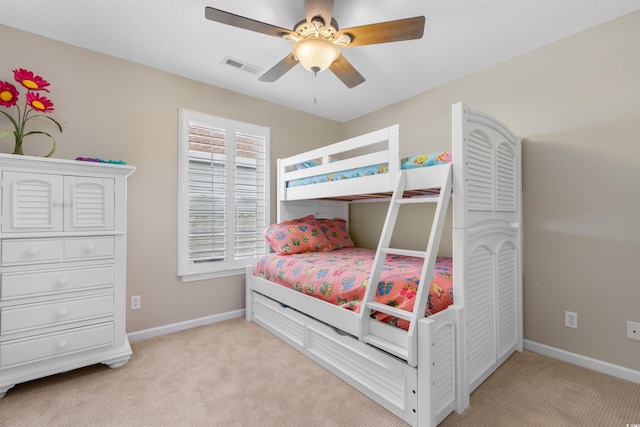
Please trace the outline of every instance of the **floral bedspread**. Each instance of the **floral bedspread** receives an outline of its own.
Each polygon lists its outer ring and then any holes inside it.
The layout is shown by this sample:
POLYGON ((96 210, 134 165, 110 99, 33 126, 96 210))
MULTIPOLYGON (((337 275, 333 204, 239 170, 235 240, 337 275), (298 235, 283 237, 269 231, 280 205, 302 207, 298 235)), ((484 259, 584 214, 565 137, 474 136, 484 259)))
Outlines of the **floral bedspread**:
MULTIPOLYGON (((327 252, 311 252, 292 255, 280 255, 272 254, 262 258, 254 270, 254 275, 353 311, 359 311, 375 254, 374 250, 353 247, 327 252)), ((413 308, 423 262, 421 258, 392 255, 388 255, 377 287, 376 301, 409 311, 413 308)), ((452 304, 452 258, 438 257, 436 262, 425 314, 427 316, 434 314, 452 304)), ((373 313, 377 319, 406 329, 409 322, 381 313, 373 313)))

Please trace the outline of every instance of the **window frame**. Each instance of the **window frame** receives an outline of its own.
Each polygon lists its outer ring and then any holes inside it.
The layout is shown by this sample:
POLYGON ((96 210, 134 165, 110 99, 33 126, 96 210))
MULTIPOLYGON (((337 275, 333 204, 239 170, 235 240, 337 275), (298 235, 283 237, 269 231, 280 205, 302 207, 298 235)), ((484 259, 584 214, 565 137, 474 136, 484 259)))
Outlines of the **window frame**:
MULTIPOLYGON (((179 120, 178 187, 178 275, 185 282, 245 274, 246 266, 256 263, 259 258, 269 253, 269 245, 265 238, 263 254, 236 259, 233 252, 235 244, 229 245, 225 252, 225 260, 207 263, 194 263, 189 261, 189 130, 190 124, 225 130, 227 144, 234 144, 235 133, 240 133, 264 137, 264 173, 265 185, 264 189, 265 205, 264 219, 265 229, 270 223, 270 129, 266 127, 224 118, 179 107, 179 120)), ((235 224, 235 208, 234 175, 236 163, 235 149, 228 149, 226 156, 226 171, 227 181, 226 196, 227 206, 233 207, 233 212, 229 213, 228 218, 235 224)), ((228 242, 234 242, 234 234, 229 223, 225 231, 225 235, 228 242)))

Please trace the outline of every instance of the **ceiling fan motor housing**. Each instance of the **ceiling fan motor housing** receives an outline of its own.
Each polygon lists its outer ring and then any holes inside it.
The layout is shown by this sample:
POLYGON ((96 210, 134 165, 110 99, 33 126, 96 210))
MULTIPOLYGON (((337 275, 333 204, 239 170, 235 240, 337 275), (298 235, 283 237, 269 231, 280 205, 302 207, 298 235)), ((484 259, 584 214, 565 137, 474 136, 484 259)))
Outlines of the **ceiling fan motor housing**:
POLYGON ((309 23, 306 19, 298 23, 294 29, 295 36, 292 37, 295 41, 292 51, 295 58, 308 70, 315 74, 325 70, 337 59, 340 54, 340 50, 334 42, 334 37, 337 32, 337 23, 333 18, 331 25, 325 26, 324 21, 319 17, 314 17, 309 23))

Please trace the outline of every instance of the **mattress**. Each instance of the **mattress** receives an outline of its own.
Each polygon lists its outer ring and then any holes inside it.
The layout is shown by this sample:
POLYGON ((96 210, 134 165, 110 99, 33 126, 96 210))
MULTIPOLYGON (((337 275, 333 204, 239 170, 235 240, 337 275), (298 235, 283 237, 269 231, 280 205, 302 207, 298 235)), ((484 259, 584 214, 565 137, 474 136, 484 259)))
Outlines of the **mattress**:
MULTIPOLYGON (((309 177, 292 180, 287 182, 287 187, 293 187, 354 178, 387 173, 388 171, 388 163, 373 165, 347 170, 326 174, 316 175, 309 177)), ((421 155, 417 155, 401 158, 401 169, 405 170, 410 169, 433 166, 436 165, 450 163, 452 159, 450 151, 442 151, 421 155)), ((296 170, 312 168, 321 164, 320 160, 311 160, 313 161, 303 162, 296 165, 296 170)))
MULTIPOLYGON (((310 252, 291 255, 268 255, 260 259, 254 271, 254 275, 297 291, 352 311, 359 312, 376 251, 369 249, 352 247, 326 252, 310 252)), ((423 263, 422 258, 393 255, 388 255, 377 288, 375 301, 412 312, 423 263)), ((434 275, 431 282, 425 316, 429 316, 448 307, 453 301, 453 292, 452 259, 445 257, 438 257, 435 264, 434 275)), ((381 313, 373 313, 371 316, 383 322, 407 329, 409 325, 407 321, 381 313)))

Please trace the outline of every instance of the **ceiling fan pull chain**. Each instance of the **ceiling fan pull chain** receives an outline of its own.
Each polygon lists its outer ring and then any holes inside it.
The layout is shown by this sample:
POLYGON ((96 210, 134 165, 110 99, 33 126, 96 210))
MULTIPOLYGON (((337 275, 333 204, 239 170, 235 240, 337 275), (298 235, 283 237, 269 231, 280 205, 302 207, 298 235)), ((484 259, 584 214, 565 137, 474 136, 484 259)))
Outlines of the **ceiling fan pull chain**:
POLYGON ((314 104, 317 104, 316 93, 317 93, 316 88, 317 90, 317 75, 318 74, 314 73, 313 78, 313 89, 314 97, 313 95, 314 104))

